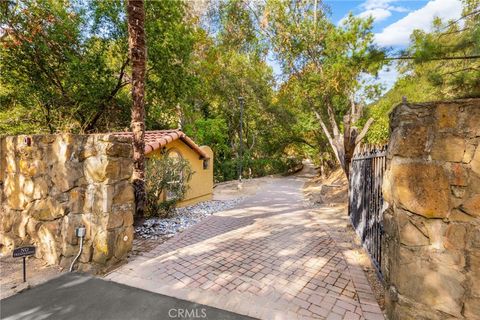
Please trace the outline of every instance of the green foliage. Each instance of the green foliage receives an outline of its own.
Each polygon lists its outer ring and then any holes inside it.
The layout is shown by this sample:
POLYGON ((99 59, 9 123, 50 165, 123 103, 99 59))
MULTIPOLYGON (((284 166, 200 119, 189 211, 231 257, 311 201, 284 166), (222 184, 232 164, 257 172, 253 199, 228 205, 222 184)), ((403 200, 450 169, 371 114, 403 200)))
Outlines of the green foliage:
POLYGON ((412 61, 405 62, 402 66, 402 71, 406 73, 412 73, 418 77, 426 77, 432 85, 438 88, 438 93, 445 99, 464 97, 480 97, 480 0, 463 0, 464 8, 461 19, 454 21, 443 21, 436 19, 433 23, 433 30, 429 32, 415 30, 411 36, 412 42, 411 46, 406 50, 405 55, 413 57, 412 61))
POLYGON ((172 128, 176 125, 177 117, 176 108, 180 105, 184 105, 186 100, 194 94, 193 90, 196 80, 191 70, 191 60, 196 38, 194 27, 188 17, 186 3, 181 1, 168 0, 166 1, 146 1, 146 29, 148 52, 148 57, 146 93, 147 128, 154 129, 172 128))
MULTIPOLYGON (((302 158, 300 157, 290 157, 284 156, 280 158, 250 158, 248 155, 243 158, 242 167, 242 177, 247 178, 252 178, 281 173, 285 174, 290 173, 296 168, 300 166, 302 158)), ((233 160, 228 160, 224 161, 220 164, 216 178, 220 181, 225 181, 238 179, 239 159, 235 159, 233 160)))
POLYGON ((381 87, 368 80, 374 78, 385 63, 385 50, 375 47, 372 19, 361 19, 350 14, 341 25, 337 26, 329 19, 326 8, 322 6, 315 7, 314 2, 302 1, 288 1, 269 0, 266 5, 264 17, 264 27, 271 40, 272 49, 281 63, 286 79, 277 96, 278 103, 294 116, 295 120, 287 130, 292 133, 291 140, 296 142, 293 149, 296 154, 300 152, 317 160, 318 164, 331 167, 333 157, 333 148, 343 155, 343 118, 348 115, 355 122, 359 116, 352 108, 352 100, 358 111, 365 100, 377 98, 381 87), (329 141, 326 137, 327 133, 334 138, 329 141), (326 124, 321 127, 319 117, 326 124))
MULTIPOLYGON (((267 44, 261 33, 256 14, 246 1, 233 0, 216 3, 205 14, 198 16, 193 9, 195 3, 168 1, 146 1, 146 31, 148 52, 146 90, 146 129, 163 129, 176 127, 180 124, 197 143, 211 146, 215 154, 215 176, 217 180, 236 178, 236 163, 239 152, 239 95, 245 98, 243 129, 245 164, 245 171, 274 173, 289 169, 278 162, 288 163, 287 159, 302 143, 292 132, 289 123, 297 125, 296 132, 301 132, 301 123, 296 120, 295 110, 286 111, 275 101, 275 81, 272 70, 266 62, 267 44), (209 28, 202 25, 206 14, 210 19, 209 28), (259 165, 270 159, 272 164, 259 165)), ((2 56, 0 63, 0 134, 56 132, 95 132, 124 130, 129 127, 131 104, 125 0, 67 0, 60 2, 52 0, 21 0, 2 3, 1 22, 6 31, 0 48, 2 56)), ((259 4, 256 9, 263 10, 259 4)))
MULTIPOLYGON (((254 15, 244 1, 227 1, 220 4, 210 16, 215 25, 215 34, 199 33, 194 54, 192 69, 197 78, 196 86, 189 106, 183 108, 185 131, 198 143, 211 146, 215 155, 214 173, 216 182, 238 178, 237 170, 240 144, 239 136, 240 118, 240 108, 238 97, 244 97, 243 140, 245 177, 252 171, 252 175, 256 175, 252 165, 258 160, 271 159, 272 163, 287 156, 288 132, 279 118, 283 111, 273 105, 275 81, 272 70, 265 61, 265 45, 260 36, 254 15)), ((282 172, 286 167, 273 164, 272 168, 264 169, 271 173, 282 172)))
POLYGON ((368 107, 361 122, 365 122, 371 116, 375 121, 365 138, 366 142, 373 144, 383 144, 388 141, 389 133, 389 122, 388 115, 392 108, 401 102, 404 96, 408 102, 422 102, 467 97, 480 97, 480 59, 461 58, 480 54, 480 2, 476 0, 466 0, 464 4, 463 19, 452 22, 443 22, 436 18, 433 24, 433 30, 429 32, 415 30, 411 36, 412 44, 403 54, 414 59, 402 62, 399 67, 400 76, 393 88, 368 107), (448 59, 455 57, 460 59, 448 59))
MULTIPOLYGON (((5 31, 0 50, 0 86, 0 128, 4 134, 46 132, 88 132, 122 130, 130 125, 130 86, 125 2, 121 0, 74 0, 68 1, 40 0, 5 1, 0 22, 5 31)), ((186 15, 185 3, 178 1, 146 1, 146 26, 148 49, 146 112, 148 128, 159 128, 170 127, 173 122, 168 116, 189 95, 193 80, 188 70, 190 56, 193 49, 194 35, 192 23, 185 23, 186 15)))
POLYGON ((406 97, 409 103, 431 101, 439 100, 439 90, 431 84, 426 77, 420 77, 410 76, 406 75, 398 79, 393 88, 390 90, 376 102, 372 103, 366 110, 364 117, 359 121, 364 122, 370 117, 374 119, 374 122, 370 128, 365 138, 365 142, 372 144, 384 144, 388 142, 389 134, 389 113, 394 107, 402 102, 402 97, 406 97))
POLYGON ((158 158, 151 158, 147 159, 145 177, 146 199, 146 208, 145 213, 147 217, 158 216, 167 216, 178 202, 184 198, 188 189, 188 183, 190 180, 193 172, 188 161, 182 158, 173 158, 165 154, 158 158))
MULTIPOLYGON (((22 1, 15 5, 8 7, 6 14, 2 15, 2 23, 5 27, 6 36, 0 49, 2 57, 0 64, 1 76, 1 85, 7 89, 1 93, 2 106, 0 112, 0 118, 8 118, 7 114, 14 105, 18 113, 31 119, 33 129, 50 132, 65 131, 91 131, 100 120, 101 113, 113 108, 119 111, 114 114, 122 118, 122 110, 128 110, 119 92, 122 87, 122 82, 117 75, 125 61, 121 59, 121 51, 126 52, 126 41, 106 40, 96 35, 87 36, 83 30, 87 23, 85 9, 71 4, 55 1, 43 0, 41 1, 22 1), (31 112, 37 116, 31 117, 31 112)), ((115 117, 104 117, 104 125, 108 126, 115 117)), ((16 130, 2 122, 2 127, 10 131, 16 130)))

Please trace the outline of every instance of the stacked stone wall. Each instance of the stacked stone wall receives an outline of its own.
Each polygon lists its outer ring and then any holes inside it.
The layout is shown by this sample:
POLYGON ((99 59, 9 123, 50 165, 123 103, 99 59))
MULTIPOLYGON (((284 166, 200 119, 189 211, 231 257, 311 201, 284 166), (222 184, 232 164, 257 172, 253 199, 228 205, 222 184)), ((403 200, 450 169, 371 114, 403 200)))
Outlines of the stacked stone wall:
POLYGON ((469 99, 441 103, 415 104, 403 104, 396 107, 391 114, 391 135, 387 157, 387 167, 383 187, 384 197, 388 206, 384 214, 385 237, 384 241, 383 270, 388 288, 387 301, 387 310, 390 319, 480 319, 480 107, 480 99, 469 99))
POLYGON ((116 137, 108 134, 86 135, 61 134, 53 135, 10 136, 0 138, 0 248, 3 254, 8 254, 16 246, 31 244, 37 245, 37 257, 43 259, 49 263, 68 267, 79 250, 78 239, 75 234, 75 229, 82 225, 86 227, 86 234, 83 252, 79 259, 79 269, 83 271, 100 272, 124 259, 132 246, 133 232, 134 195, 131 179, 133 169, 132 158, 132 146, 129 138, 116 137))

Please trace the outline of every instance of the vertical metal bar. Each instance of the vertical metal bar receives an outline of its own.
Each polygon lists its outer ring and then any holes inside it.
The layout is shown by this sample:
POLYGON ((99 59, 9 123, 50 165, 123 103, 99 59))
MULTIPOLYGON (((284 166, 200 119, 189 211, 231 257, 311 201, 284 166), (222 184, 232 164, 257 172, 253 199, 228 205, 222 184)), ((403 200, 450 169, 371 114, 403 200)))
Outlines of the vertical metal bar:
MULTIPOLYGON (((370 190, 369 186, 370 180, 369 165, 370 159, 367 158, 365 161, 365 169, 366 167, 365 174, 365 200, 366 220, 366 243, 367 249, 370 253, 370 222, 369 201, 369 190, 370 190)), ((368 150, 367 152, 367 157, 368 155, 368 150)))
MULTIPOLYGON (((372 170, 371 174, 372 184, 371 188, 372 192, 371 197, 371 206, 370 210, 372 214, 372 249, 370 253, 372 256, 374 261, 376 260, 375 253, 376 248, 375 250, 377 244, 375 240, 375 231, 376 233, 375 226, 375 220, 376 216, 375 215, 375 157, 373 157, 371 162, 372 166, 372 170)), ((372 150, 372 155, 374 152, 374 150, 372 150)))
POLYGON ((379 240, 380 240, 380 205, 379 207, 380 199, 380 194, 379 190, 380 186, 380 173, 379 169, 380 157, 377 157, 376 160, 376 191, 375 198, 376 204, 375 208, 376 214, 376 244, 377 242, 376 251, 376 258, 378 265, 380 265, 380 261, 379 250, 381 244, 379 240))
POLYGON ((375 220, 376 226, 376 244, 377 242, 376 249, 376 256, 377 264, 379 264, 379 251, 378 251, 380 247, 379 237, 380 231, 379 226, 380 216, 379 218, 380 213, 379 204, 380 199, 379 198, 379 174, 380 176, 379 167, 380 157, 376 157, 376 171, 375 175, 376 181, 375 199, 376 203, 375 208, 376 222, 375 220))
MULTIPOLYGON (((374 223, 373 202, 373 158, 370 158, 369 161, 369 205, 370 227, 370 254, 372 254, 374 247, 374 223)), ((371 149, 369 153, 371 156, 372 154, 371 149)))
POLYGON ((378 239, 378 235, 379 231, 378 224, 378 218, 379 213, 378 206, 378 194, 379 196, 378 189, 378 165, 379 157, 375 157, 375 193, 374 198, 375 204, 374 208, 375 214, 375 244, 376 242, 375 249, 375 258, 378 264, 378 246, 379 248, 378 239))
POLYGON ((376 240, 375 242, 376 226, 375 219, 376 221, 375 208, 375 181, 376 183, 375 174, 375 152, 373 148, 372 153, 373 157, 371 163, 371 204, 372 226, 372 252, 375 259, 376 240))
POLYGON ((23 282, 26 282, 26 258, 24 255, 23 260, 23 282))
POLYGON ((368 212, 368 203, 367 205, 368 197, 368 161, 364 159, 364 200, 365 198, 364 205, 365 209, 364 209, 365 229, 365 244, 368 251, 368 242, 369 228, 368 223, 369 219, 368 212))

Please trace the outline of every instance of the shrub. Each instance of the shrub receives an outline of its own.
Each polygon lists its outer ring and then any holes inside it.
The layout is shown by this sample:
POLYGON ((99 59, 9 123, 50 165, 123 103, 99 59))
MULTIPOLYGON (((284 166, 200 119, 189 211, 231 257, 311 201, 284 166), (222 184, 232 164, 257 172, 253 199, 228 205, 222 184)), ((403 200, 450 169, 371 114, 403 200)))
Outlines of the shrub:
MULTIPOLYGON (((274 174, 286 174, 294 172, 301 164, 301 159, 299 158, 288 157, 268 158, 264 158, 252 159, 245 157, 242 166, 243 170, 242 175, 245 178, 254 178, 274 174)), ((215 178, 216 181, 226 181, 238 179, 238 159, 223 161, 217 169, 216 167, 215 178)))
POLYGON ((188 188, 188 184, 193 173, 190 165, 188 161, 182 158, 172 158, 165 154, 158 158, 153 158, 147 159, 145 174, 146 200, 146 210, 145 212, 147 217, 158 216, 168 216, 176 204, 184 198, 188 188))

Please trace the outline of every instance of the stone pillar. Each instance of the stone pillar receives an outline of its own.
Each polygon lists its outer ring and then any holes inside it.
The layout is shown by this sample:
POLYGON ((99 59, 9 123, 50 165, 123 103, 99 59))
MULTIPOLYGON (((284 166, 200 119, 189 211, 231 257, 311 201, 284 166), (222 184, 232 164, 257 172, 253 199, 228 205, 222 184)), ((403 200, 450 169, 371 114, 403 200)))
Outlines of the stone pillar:
POLYGON ((92 135, 81 135, 64 134, 56 135, 11 136, 0 139, 1 153, 0 195, 1 203, 0 225, 1 249, 3 253, 11 251, 15 245, 34 244, 38 247, 37 256, 52 264, 59 264, 64 267, 68 267, 79 249, 78 239, 75 235, 75 229, 82 225, 86 226, 86 234, 83 252, 79 260, 79 270, 95 272, 101 271, 125 258, 132 245, 134 201, 133 188, 130 181, 132 172, 132 148, 130 139, 106 134, 92 135))
POLYGON ((403 104, 396 107, 390 114, 391 134, 387 157, 387 169, 384 180, 383 190, 387 208, 384 214, 385 239, 382 271, 385 276, 388 287, 387 302, 387 311, 390 319, 480 319, 480 103, 480 99, 468 99, 448 102, 419 104, 403 104))

